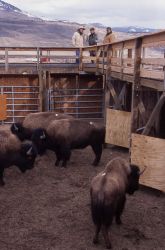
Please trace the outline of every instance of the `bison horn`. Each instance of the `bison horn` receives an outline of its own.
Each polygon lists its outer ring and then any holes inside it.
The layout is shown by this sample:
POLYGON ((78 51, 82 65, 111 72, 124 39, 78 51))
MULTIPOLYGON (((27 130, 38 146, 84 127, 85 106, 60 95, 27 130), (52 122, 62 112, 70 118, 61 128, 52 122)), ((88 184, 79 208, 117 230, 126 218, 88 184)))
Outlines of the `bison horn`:
POLYGON ((45 139, 46 137, 45 133, 43 131, 43 133, 40 137, 40 139, 45 139))
POLYGON ((27 152, 28 157, 29 156, 32 155, 32 147, 30 147, 30 148, 27 152))
POLYGON ((17 132, 19 130, 15 123, 14 124, 14 128, 17 132))
POLYGON ((143 170, 139 172, 139 175, 142 175, 145 171, 147 167, 146 165, 143 170))

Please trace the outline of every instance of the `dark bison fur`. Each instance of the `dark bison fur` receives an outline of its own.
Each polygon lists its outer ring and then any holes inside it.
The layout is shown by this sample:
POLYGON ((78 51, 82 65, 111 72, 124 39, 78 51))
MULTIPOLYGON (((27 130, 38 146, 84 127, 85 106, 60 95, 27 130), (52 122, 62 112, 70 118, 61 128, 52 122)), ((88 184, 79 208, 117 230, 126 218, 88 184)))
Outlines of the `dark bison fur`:
POLYGON ((70 158, 71 154, 71 150, 76 149, 82 149, 90 145, 92 148, 96 156, 93 165, 98 165, 101 157, 102 151, 102 147, 104 143, 105 135, 105 127, 99 127, 92 123, 85 121, 73 119, 64 119, 62 120, 58 120, 54 121, 45 129, 40 128, 35 130, 32 136, 32 141, 36 146, 39 153, 43 154, 47 148, 48 149, 55 151, 57 158, 56 165, 59 165, 60 161, 63 160, 62 166, 66 166, 67 162, 70 158))
POLYGON ((104 238, 106 246, 109 250, 111 248, 111 244, 108 233, 109 228, 112 223, 114 216, 117 224, 121 224, 121 218, 126 200, 126 193, 130 194, 130 195, 134 193, 139 187, 139 182, 140 172, 139 167, 135 166, 136 165, 131 165, 126 161, 121 158, 116 158, 108 163, 104 171, 100 173, 95 177, 93 179, 91 183, 90 196, 91 194, 91 208, 92 218, 95 225, 96 229, 95 235, 93 241, 95 244, 98 243, 98 239, 99 233, 102 228, 104 238))

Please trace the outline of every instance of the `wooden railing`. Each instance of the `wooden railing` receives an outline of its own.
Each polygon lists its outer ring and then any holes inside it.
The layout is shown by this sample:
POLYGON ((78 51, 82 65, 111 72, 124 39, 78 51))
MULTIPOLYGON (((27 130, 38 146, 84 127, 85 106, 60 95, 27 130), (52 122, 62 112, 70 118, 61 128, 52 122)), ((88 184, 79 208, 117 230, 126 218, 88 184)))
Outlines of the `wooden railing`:
POLYGON ((0 67, 7 73, 9 69, 12 65, 22 64, 31 64, 38 69, 47 65, 54 65, 54 67, 58 67, 60 64, 63 67, 67 67, 71 65, 78 68, 79 71, 94 72, 103 74, 109 71, 112 75, 117 76, 122 78, 123 75, 134 76, 135 58, 135 47, 137 39, 141 39, 140 77, 159 80, 163 80, 165 75, 165 31, 155 33, 151 34, 116 42, 115 43, 102 45, 85 47, 81 48, 48 48, 24 47, 20 48, 12 47, 0 47, 0 67))

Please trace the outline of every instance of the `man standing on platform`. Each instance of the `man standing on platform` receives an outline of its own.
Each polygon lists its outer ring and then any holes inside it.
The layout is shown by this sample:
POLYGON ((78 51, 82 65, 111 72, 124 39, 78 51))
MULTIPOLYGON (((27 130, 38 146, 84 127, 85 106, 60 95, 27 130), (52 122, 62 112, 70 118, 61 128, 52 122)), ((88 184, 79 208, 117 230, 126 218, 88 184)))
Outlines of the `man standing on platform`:
MULTIPOLYGON (((72 39, 72 43, 74 47, 80 48, 84 46, 84 31, 85 29, 82 25, 73 35, 72 39)), ((80 51, 78 48, 76 51, 76 57, 79 57, 80 55, 80 51)), ((79 58, 76 58, 76 63, 79 63, 79 58)))
MULTIPOLYGON (((93 28, 90 28, 90 35, 89 35, 87 40, 90 47, 91 46, 97 45, 98 41, 98 37, 95 31, 95 28, 91 27, 93 28)), ((90 50, 90 56, 95 57, 96 55, 96 51, 92 50, 91 52, 90 50)), ((92 63, 94 63, 94 60, 92 60, 92 63)))

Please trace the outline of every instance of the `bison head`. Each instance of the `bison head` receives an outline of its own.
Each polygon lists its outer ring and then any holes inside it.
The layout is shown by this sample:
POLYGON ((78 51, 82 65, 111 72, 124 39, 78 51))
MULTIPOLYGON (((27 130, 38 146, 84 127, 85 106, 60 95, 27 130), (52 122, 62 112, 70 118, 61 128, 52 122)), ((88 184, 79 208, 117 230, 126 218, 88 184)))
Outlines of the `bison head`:
POLYGON ((37 155, 37 151, 35 146, 30 143, 25 143, 21 145, 21 149, 19 154, 20 155, 15 157, 17 157, 16 162, 16 164, 21 171, 22 173, 26 172, 26 170, 31 169, 34 167, 34 162, 37 155))
POLYGON ((134 193, 135 191, 139 189, 139 184, 140 170, 138 166, 134 165, 130 165, 131 171, 128 177, 128 183, 127 190, 126 190, 129 195, 130 193, 130 195, 134 193))
POLYGON ((10 126, 12 127, 10 128, 12 133, 14 134, 22 141, 26 139, 25 130, 21 123, 14 123, 10 126))

